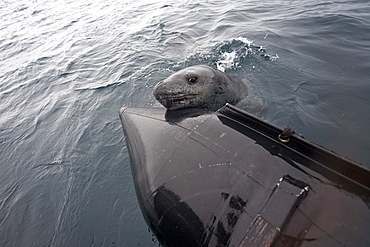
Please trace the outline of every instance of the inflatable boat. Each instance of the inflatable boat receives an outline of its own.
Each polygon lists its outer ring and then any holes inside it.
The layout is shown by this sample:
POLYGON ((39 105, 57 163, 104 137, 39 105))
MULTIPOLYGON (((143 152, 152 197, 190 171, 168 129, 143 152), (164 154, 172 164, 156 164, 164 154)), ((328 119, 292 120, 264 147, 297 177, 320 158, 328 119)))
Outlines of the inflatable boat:
POLYGON ((165 108, 124 108, 119 112, 130 157, 132 173, 139 204, 147 224, 163 246, 370 246, 370 171, 365 167, 324 148, 308 141, 290 129, 283 129, 245 112, 231 105, 227 105, 214 113, 208 113, 198 109, 187 109, 167 112, 165 108))

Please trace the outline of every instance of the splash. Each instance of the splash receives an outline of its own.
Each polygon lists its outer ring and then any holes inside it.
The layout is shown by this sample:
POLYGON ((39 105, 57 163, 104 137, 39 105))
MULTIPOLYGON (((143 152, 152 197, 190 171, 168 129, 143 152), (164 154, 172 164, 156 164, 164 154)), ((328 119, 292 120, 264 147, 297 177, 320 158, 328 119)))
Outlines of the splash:
POLYGON ((234 71, 241 67, 246 67, 250 66, 254 68, 256 64, 268 61, 275 61, 280 57, 276 54, 269 54, 263 46, 255 45, 252 40, 243 37, 239 37, 231 40, 223 41, 212 47, 200 48, 193 54, 187 57, 185 61, 180 62, 174 66, 175 71, 191 66, 201 64, 206 64, 219 70, 225 72, 232 70, 234 71))
POLYGON ((239 66, 239 63, 237 62, 236 61, 237 56, 235 51, 231 51, 233 52, 224 52, 221 56, 222 59, 220 60, 216 63, 217 69, 223 72, 225 72, 225 71, 228 67, 229 69, 234 68, 239 66))
POLYGON ((258 55, 265 60, 274 61, 278 58, 278 55, 272 55, 266 53, 266 49, 262 46, 257 45, 253 44, 253 41, 243 37, 239 37, 230 41, 226 41, 221 43, 215 47, 215 53, 218 57, 215 62, 215 64, 218 70, 225 72, 224 70, 235 69, 241 66, 241 64, 249 58, 254 57, 258 55))

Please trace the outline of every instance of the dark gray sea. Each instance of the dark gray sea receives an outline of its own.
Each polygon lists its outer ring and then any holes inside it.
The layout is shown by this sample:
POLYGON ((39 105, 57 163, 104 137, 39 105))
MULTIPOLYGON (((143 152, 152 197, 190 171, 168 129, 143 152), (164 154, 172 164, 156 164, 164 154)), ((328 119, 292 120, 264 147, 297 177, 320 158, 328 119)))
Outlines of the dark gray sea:
POLYGON ((158 246, 141 215, 132 180, 128 154, 118 112, 121 107, 161 107, 151 94, 154 85, 174 72, 189 65, 207 64, 249 80, 252 91, 265 105, 267 109, 264 119, 281 127, 293 128, 306 138, 370 168, 370 4, 368 0, 347 0, 327 1, 309 0, 295 1, 291 0, 277 1, 237 0, 231 1, 209 0, 170 1, 152 0, 87 0, 83 1, 61 0, 0 0, 0 246, 158 246))

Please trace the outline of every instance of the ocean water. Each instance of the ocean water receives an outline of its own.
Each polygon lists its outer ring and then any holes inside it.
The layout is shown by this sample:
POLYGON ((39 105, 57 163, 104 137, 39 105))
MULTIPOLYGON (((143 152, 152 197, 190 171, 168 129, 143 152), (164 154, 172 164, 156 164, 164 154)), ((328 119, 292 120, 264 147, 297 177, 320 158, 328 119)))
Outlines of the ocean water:
POLYGON ((139 107, 161 107, 151 94, 154 85, 175 71, 190 65, 207 64, 247 79, 252 93, 261 100, 268 110, 263 118, 281 127, 292 127, 305 138, 370 167, 370 5, 367 0, 325 1, 310 0, 294 1, 248 1, 191 0, 187 1, 93 0, 80 1, 62 0, 51 1, 41 0, 0 0, 0 246, 159 246, 143 219, 136 199, 125 141, 117 112, 122 106, 139 107))

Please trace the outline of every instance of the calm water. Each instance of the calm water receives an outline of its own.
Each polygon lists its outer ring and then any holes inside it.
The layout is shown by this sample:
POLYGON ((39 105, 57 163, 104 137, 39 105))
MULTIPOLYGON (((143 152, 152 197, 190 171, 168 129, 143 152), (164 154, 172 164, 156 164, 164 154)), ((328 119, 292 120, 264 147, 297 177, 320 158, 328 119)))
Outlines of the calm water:
POLYGON ((370 4, 366 1, 270 1, 187 1, 143 1, 137 0, 115 1, 91 0, 81 1, 59 0, 53 1, 0 0, 0 216, 0 246, 158 246, 143 220, 136 200, 126 147, 118 115, 121 106, 159 106, 151 93, 153 86, 173 72, 189 65, 206 63, 248 79, 253 93, 262 99, 268 110, 264 118, 282 127, 291 127, 308 139, 370 167, 370 34, 370 4))

